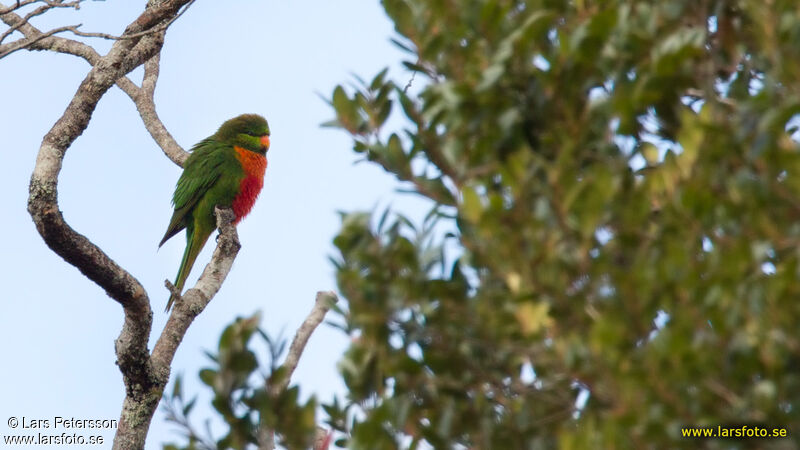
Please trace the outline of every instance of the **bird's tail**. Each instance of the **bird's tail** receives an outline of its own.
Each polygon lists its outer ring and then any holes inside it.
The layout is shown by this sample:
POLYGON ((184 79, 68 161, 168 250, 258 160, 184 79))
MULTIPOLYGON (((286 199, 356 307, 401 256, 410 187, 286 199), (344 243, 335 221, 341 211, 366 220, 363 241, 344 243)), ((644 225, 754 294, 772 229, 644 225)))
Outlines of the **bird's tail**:
MULTIPOLYGON (((175 286, 178 291, 182 292, 186 280, 191 270, 196 259, 204 245, 208 237, 207 234, 204 238, 194 233, 189 234, 191 235, 187 235, 187 244, 175 282, 175 286)), ((166 306, 165 312, 168 312, 173 304, 177 299, 176 295, 171 295, 166 306)))

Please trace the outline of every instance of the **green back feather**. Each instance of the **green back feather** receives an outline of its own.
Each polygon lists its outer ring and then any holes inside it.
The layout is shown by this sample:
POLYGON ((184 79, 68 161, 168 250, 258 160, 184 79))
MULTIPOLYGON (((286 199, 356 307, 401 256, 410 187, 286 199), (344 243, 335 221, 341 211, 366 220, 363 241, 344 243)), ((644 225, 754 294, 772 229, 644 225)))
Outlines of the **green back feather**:
MULTIPOLYGON (((214 135, 196 144, 184 165, 184 170, 177 183, 172 202, 175 209, 166 232, 158 247, 186 227, 187 231, 187 244, 176 279, 175 285, 178 290, 182 289, 196 259, 211 233, 216 227, 215 206, 231 206, 234 199, 239 192, 241 182, 245 175, 244 171, 236 155, 235 146, 263 154, 268 150, 262 145, 261 136, 269 135, 269 128, 264 117, 252 114, 245 114, 225 122, 214 135)), ((167 305, 167 311, 176 299, 171 295, 167 305)))

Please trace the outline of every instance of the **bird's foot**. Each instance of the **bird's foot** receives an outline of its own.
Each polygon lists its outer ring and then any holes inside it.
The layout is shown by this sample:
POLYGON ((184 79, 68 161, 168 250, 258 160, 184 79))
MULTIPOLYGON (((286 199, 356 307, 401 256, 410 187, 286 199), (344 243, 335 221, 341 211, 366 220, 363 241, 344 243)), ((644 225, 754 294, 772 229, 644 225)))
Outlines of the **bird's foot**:
POLYGON ((165 286, 170 293, 172 295, 180 299, 182 295, 181 291, 168 280, 165 280, 165 286))

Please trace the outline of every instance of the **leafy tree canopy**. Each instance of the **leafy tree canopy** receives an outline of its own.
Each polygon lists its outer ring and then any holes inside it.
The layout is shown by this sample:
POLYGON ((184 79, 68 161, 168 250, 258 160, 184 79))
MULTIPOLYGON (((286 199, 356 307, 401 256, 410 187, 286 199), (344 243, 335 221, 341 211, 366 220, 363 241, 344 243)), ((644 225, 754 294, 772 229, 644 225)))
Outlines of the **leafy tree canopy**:
MULTIPOLYGON (((347 214, 335 242, 338 285, 349 306, 340 314, 354 339, 340 365, 352 405, 327 405, 333 426, 350 433, 351 448, 389 449, 426 443, 437 448, 651 448, 684 447, 735 448, 747 441, 681 439, 681 426, 750 423, 787 427, 791 437, 798 435, 800 287, 800 148, 793 137, 800 101, 800 3, 793 0, 606 0, 453 1, 439 0, 383 0, 398 33, 397 44, 408 51, 406 66, 417 74, 412 90, 404 90, 407 80, 391 81, 385 71, 354 89, 338 86, 331 97, 337 124, 353 136, 355 149, 436 204, 427 220, 416 224, 398 215, 347 214)), ((758 445, 791 445, 773 440, 758 445)))

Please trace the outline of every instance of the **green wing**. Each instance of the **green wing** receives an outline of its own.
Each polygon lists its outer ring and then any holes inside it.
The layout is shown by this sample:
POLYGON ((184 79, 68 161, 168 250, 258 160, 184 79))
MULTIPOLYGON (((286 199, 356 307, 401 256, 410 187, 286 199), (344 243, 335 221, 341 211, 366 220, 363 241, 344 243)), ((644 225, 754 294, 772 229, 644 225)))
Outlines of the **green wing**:
POLYGON ((163 239, 159 242, 159 247, 170 238, 188 226, 186 220, 197 203, 210 188, 219 180, 223 173, 229 156, 225 150, 228 146, 212 140, 209 138, 198 143, 193 149, 184 166, 184 170, 177 183, 172 202, 175 210, 163 239))

